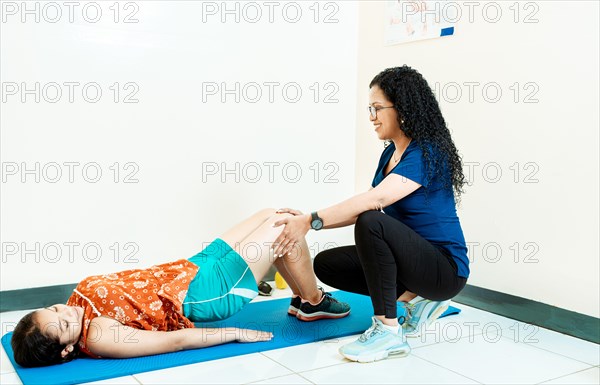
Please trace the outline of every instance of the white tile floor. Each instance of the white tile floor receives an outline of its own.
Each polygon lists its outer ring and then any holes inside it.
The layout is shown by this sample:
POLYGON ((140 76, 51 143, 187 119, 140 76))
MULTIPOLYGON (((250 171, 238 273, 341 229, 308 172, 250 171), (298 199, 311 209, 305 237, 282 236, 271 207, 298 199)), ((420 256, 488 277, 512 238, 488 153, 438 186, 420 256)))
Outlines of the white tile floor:
MULTIPOLYGON (((413 350, 411 355, 405 358, 394 358, 370 364, 359 364, 346 361, 337 352, 338 347, 357 338, 355 336, 291 347, 139 374, 102 381, 93 384, 211 384, 221 383, 286 384, 327 384, 331 383, 356 384, 418 383, 488 384, 600 384, 600 345, 592 343, 455 303, 462 311, 459 315, 440 319, 422 337, 408 340, 413 350)), ((0 384, 21 384, 3 349, 0 358, 0 384)), ((0 313, 1 335, 11 330, 19 319, 29 311, 0 313)), ((275 290, 273 297, 258 297, 255 302, 291 296, 290 290, 275 290)))

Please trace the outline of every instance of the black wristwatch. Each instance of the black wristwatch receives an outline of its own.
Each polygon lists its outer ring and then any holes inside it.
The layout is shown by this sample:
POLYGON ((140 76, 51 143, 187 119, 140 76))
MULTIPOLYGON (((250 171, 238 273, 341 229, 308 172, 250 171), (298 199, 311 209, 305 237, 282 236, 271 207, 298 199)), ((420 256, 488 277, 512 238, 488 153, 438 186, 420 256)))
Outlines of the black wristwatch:
POLYGON ((312 212, 311 215, 312 219, 311 220, 311 228, 318 231, 319 230, 323 228, 323 223, 322 219, 318 216, 317 212, 312 212))

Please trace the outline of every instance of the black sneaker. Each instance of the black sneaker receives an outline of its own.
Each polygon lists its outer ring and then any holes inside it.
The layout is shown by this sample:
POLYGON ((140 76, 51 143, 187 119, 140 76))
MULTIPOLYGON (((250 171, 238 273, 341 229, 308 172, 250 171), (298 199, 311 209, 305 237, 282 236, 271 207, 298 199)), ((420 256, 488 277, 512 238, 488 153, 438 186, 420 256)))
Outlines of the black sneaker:
POLYGON ((296 316, 299 319, 303 321, 313 321, 323 319, 336 319, 346 317, 350 312, 350 306, 346 303, 340 302, 333 298, 331 294, 326 292, 321 288, 322 298, 318 305, 313 305, 308 302, 302 302, 296 316))
POLYGON ((290 315, 296 317, 301 305, 301 298, 302 297, 298 296, 296 297, 291 299, 291 301, 290 305, 288 309, 288 315, 290 315))

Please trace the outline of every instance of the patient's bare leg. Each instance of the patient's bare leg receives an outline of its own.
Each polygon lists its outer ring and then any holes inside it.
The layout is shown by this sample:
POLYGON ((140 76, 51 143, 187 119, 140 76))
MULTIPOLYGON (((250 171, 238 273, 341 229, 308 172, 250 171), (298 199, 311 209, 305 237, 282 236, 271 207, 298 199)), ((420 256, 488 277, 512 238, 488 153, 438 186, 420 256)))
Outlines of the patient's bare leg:
POLYGON ((292 250, 291 254, 276 259, 270 249, 274 241, 283 230, 285 226, 272 227, 273 223, 281 219, 293 216, 286 213, 275 213, 276 209, 266 209, 258 212, 247 219, 237 224, 220 237, 239 253, 248 264, 257 282, 263 279, 272 264, 275 264, 283 277, 289 285, 295 295, 299 295, 304 299, 314 303, 319 302, 322 293, 317 289, 316 280, 312 266, 309 250, 305 240, 292 250))
POLYGON ((290 255, 279 258, 275 261, 275 265, 280 273, 292 289, 295 295, 299 295, 304 299, 312 303, 317 303, 321 298, 321 293, 317 288, 317 284, 316 279, 312 265, 312 262, 308 246, 304 238, 299 245, 292 250, 290 255), (293 289, 295 285, 296 290, 293 289))

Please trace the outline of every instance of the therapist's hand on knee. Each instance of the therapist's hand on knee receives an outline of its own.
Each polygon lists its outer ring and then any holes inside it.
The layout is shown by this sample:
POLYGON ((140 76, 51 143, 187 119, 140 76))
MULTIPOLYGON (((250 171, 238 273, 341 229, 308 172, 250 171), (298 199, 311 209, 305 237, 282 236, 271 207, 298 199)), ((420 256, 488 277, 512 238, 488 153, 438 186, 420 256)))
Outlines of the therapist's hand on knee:
POLYGON ((286 225, 283 230, 274 242, 273 247, 274 255, 278 258, 290 253, 293 248, 303 240, 310 228, 310 222, 311 218, 310 215, 305 215, 296 210, 293 210, 299 212, 294 217, 290 217, 279 220, 274 223, 272 227, 278 227, 282 225, 286 225))
POLYGON ((301 211, 289 208, 281 208, 276 211, 276 213, 288 213, 294 215, 294 216, 303 215, 303 214, 301 211))

